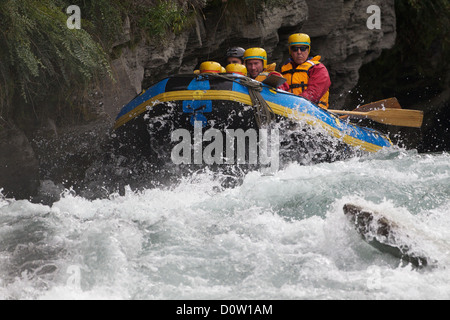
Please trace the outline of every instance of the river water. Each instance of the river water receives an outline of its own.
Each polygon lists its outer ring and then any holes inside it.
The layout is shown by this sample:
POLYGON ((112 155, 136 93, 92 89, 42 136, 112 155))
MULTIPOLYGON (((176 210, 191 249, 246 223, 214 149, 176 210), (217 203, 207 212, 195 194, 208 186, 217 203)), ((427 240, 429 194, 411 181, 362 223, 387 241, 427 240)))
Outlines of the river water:
POLYGON ((397 149, 377 154, 329 163, 310 165, 291 164, 272 175, 250 172, 239 186, 223 189, 213 174, 205 173, 192 176, 171 187, 152 188, 137 192, 128 189, 124 195, 111 194, 105 199, 88 200, 67 189, 59 201, 46 205, 0 197, 0 299, 148 299, 175 300, 208 299, 217 300, 240 299, 263 300, 324 299, 450 299, 450 157, 448 153, 420 154, 412 150, 397 149), (344 214, 342 208, 345 203, 357 204, 385 214, 401 227, 401 233, 414 249, 424 254, 433 261, 433 266, 419 269, 373 247, 364 241, 344 214))

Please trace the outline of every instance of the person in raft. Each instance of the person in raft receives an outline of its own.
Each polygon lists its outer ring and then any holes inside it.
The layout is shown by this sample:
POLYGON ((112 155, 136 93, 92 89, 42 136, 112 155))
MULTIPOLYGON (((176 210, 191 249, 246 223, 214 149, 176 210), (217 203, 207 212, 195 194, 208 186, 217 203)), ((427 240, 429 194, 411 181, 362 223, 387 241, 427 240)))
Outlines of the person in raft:
POLYGON ((238 74, 243 76, 247 76, 247 71, 246 67, 242 64, 236 63, 231 63, 226 66, 226 72, 229 73, 233 73, 238 74))
POLYGON ((286 79, 289 86, 289 91, 295 94, 303 97, 323 108, 328 110, 329 104, 329 89, 331 82, 327 68, 320 62, 321 56, 309 57, 311 49, 311 43, 310 38, 307 34, 301 33, 291 34, 288 39, 290 56, 289 60, 281 69, 281 73, 286 79))
POLYGON ((199 70, 195 70, 194 72, 195 74, 212 73, 224 73, 227 71, 226 70, 220 63, 213 61, 205 61, 200 64, 199 70))
POLYGON ((244 64, 244 60, 243 60, 245 49, 244 49, 241 47, 232 47, 227 49, 226 53, 225 66, 229 65, 230 64, 244 64))
MULTIPOLYGON (((281 77, 283 76, 279 72, 275 71, 276 64, 274 63, 268 66, 267 61, 267 52, 262 48, 250 48, 245 51, 244 56, 244 63, 247 69, 248 76, 253 79, 261 82, 265 80, 268 76, 273 75, 281 77)), ((288 91, 289 87, 286 82, 281 85, 277 88, 283 90, 288 91)))

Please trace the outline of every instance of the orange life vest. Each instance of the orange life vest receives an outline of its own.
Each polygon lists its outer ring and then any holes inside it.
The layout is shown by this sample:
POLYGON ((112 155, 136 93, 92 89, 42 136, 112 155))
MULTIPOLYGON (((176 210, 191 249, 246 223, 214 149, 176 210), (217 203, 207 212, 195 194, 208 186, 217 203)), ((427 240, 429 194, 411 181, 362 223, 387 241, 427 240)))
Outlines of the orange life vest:
POLYGON ((267 65, 266 69, 258 75, 255 79, 256 80, 260 82, 263 82, 268 76, 271 72, 275 71, 276 65, 276 63, 272 63, 272 64, 267 65))
MULTIPOLYGON (((283 66, 281 70, 282 75, 286 78, 288 83, 290 87, 290 92, 300 96, 308 86, 309 79, 309 75, 308 71, 313 67, 321 63, 320 60, 321 56, 316 56, 309 60, 298 66, 295 70, 291 62, 283 66)), ((319 102, 319 106, 327 110, 329 106, 328 99, 329 101, 329 89, 321 98, 319 102)))

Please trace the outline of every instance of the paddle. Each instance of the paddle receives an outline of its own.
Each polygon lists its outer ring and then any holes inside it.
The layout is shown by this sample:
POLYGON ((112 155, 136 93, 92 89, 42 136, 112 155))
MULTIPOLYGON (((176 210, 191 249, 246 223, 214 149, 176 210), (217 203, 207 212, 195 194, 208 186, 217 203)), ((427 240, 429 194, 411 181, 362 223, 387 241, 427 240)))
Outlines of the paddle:
MULTIPOLYGON (((389 108, 397 109, 401 109, 401 106, 398 101, 397 98, 393 97, 395 98, 389 98, 374 102, 362 105, 354 109, 353 111, 364 112, 372 111, 373 110, 389 108)), ((364 117, 353 115, 344 115, 340 116, 341 119, 345 119, 349 117, 353 119, 359 119, 364 118, 364 117)), ((328 110, 332 112, 336 110, 328 110)))
POLYGON ((393 97, 394 98, 389 98, 374 102, 362 105, 354 109, 353 111, 367 112, 370 111, 380 109, 390 108, 395 109, 401 109, 401 106, 398 101, 397 98, 393 97))
POLYGON ((404 109, 379 109, 366 112, 355 111, 333 110, 327 110, 333 113, 354 116, 359 116, 363 118, 367 118, 374 121, 388 125, 402 126, 409 127, 415 127, 420 128, 422 124, 423 120, 423 111, 418 110, 404 109))
POLYGON ((274 88, 276 88, 278 87, 287 81, 284 77, 276 76, 278 75, 271 74, 265 79, 261 82, 263 83, 274 88))

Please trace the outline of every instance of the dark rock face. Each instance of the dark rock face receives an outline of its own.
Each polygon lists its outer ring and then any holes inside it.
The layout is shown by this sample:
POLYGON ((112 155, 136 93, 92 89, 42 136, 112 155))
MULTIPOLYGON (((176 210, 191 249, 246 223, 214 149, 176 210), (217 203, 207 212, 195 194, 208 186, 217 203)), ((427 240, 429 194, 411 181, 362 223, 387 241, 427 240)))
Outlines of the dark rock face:
POLYGON ((356 84, 359 78, 358 73, 361 66, 379 57, 383 49, 391 48, 395 44, 396 26, 394 0, 377 1, 381 11, 381 29, 369 29, 366 24, 371 14, 366 11, 373 1, 367 0, 332 1, 326 0, 294 0, 284 7, 276 7, 257 13, 244 13, 238 8, 227 7, 210 9, 205 7, 204 16, 198 15, 192 28, 179 35, 170 35, 163 45, 154 45, 142 44, 134 50, 125 49, 121 58, 114 62, 115 69, 120 78, 120 88, 116 95, 117 100, 105 104, 105 112, 114 117, 122 105, 118 102, 128 101, 143 89, 171 74, 182 73, 190 73, 203 61, 211 60, 223 63, 225 51, 229 46, 256 47, 264 47, 268 53, 269 63, 276 62, 278 71, 289 56, 287 42, 290 34, 300 32, 309 33, 312 43, 312 54, 322 55, 322 60, 329 70, 332 81, 331 94, 331 105, 335 108, 342 108, 346 95, 356 84))
POLYGON ((366 24, 371 14, 366 11, 374 2, 369 0, 353 1, 338 1, 332 2, 307 0, 310 11, 310 17, 303 27, 302 32, 308 33, 312 38, 313 51, 322 56, 323 60, 329 71, 332 82, 330 90, 330 105, 338 109, 344 107, 345 98, 348 93, 356 84, 359 78, 359 70, 361 66, 378 58, 381 54, 382 50, 391 48, 395 45, 396 31, 396 19, 394 5, 394 1, 378 1, 377 4, 380 9, 381 29, 369 29, 366 24))
POLYGON ((381 10, 381 29, 368 30, 366 21, 370 16, 366 9, 373 3, 369 0, 291 0, 288 4, 255 12, 224 2, 222 7, 206 7, 197 14, 191 28, 178 35, 170 34, 162 45, 143 43, 132 49, 127 47, 130 31, 125 20, 124 33, 117 45, 124 47, 121 56, 111 63, 116 81, 105 80, 90 102, 99 119, 79 127, 56 128, 52 130, 72 133, 50 138, 36 134, 27 138, 21 133, 2 130, 0 134, 0 144, 3 148, 0 157, 0 188, 5 188, 4 193, 19 198, 27 198, 37 192, 40 181, 52 181, 57 185, 69 181, 84 179, 92 164, 99 161, 103 152, 101 145, 109 133, 104 130, 97 136, 89 132, 98 132, 98 128, 112 128, 115 118, 121 107, 150 85, 172 74, 191 73, 202 61, 213 60, 223 63, 225 51, 229 46, 264 47, 269 55, 269 63, 277 62, 277 71, 288 57, 287 40, 290 34, 300 32, 309 33, 312 41, 312 54, 322 55, 322 60, 330 72, 332 82, 330 103, 335 109, 341 108, 346 96, 358 81, 358 70, 364 64, 377 58, 382 50, 393 46, 396 38, 394 0, 381 0, 377 2, 381 10), (38 142, 30 144, 31 140, 38 142))
POLYGON ((26 198, 35 192, 39 184, 39 164, 32 147, 28 139, 22 131, 14 127, 0 130, 0 189, 3 188, 3 195, 7 197, 26 198))

